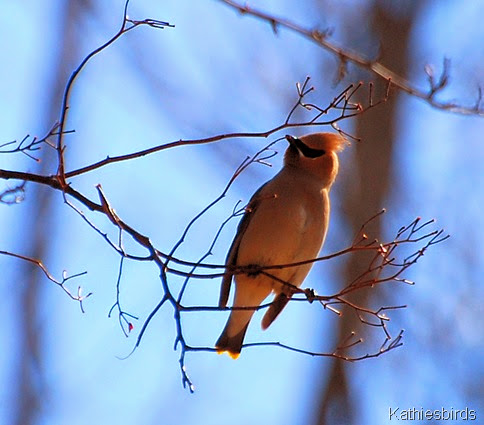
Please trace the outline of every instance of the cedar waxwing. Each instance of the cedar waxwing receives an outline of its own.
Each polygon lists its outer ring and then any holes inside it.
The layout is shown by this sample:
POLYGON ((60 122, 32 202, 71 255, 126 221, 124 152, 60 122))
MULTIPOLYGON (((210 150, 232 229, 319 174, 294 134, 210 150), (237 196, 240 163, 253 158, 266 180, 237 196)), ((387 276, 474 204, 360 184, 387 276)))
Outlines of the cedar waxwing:
MULTIPOLYGON (((234 307, 258 307, 273 291, 276 297, 263 317, 261 325, 264 330, 273 322, 288 302, 292 295, 291 285, 299 287, 311 269, 312 262, 303 265, 265 270, 277 279, 256 271, 258 266, 283 265, 317 258, 327 233, 330 210, 329 190, 338 172, 339 164, 337 154, 344 148, 346 141, 339 134, 325 133, 314 133, 298 138, 286 135, 289 146, 285 152, 283 168, 276 176, 255 192, 240 223, 226 260, 227 271, 233 270, 237 267, 246 266, 254 268, 255 272, 235 275, 235 292, 234 307)), ((215 346, 218 353, 228 352, 231 357, 238 358, 249 323, 255 311, 253 308, 244 310, 232 310, 227 323, 215 346)), ((227 273, 222 280, 219 307, 226 307, 228 300, 232 278, 232 274, 227 273)))

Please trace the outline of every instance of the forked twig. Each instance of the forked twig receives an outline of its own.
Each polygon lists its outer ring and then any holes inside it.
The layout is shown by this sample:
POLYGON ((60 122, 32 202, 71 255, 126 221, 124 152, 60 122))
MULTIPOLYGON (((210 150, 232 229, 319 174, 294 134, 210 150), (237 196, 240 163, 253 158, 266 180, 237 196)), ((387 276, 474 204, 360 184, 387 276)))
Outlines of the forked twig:
POLYGON ((66 283, 71 280, 87 274, 87 271, 82 272, 71 275, 67 275, 66 271, 63 272, 61 280, 57 279, 49 272, 47 268, 43 263, 43 262, 37 259, 11 252, 0 250, 0 255, 4 255, 19 259, 33 264, 39 268, 47 278, 49 280, 57 285, 73 300, 79 302, 80 309, 84 314, 83 301, 93 294, 90 292, 84 296, 81 285, 77 289, 77 294, 73 294, 66 286, 66 283))

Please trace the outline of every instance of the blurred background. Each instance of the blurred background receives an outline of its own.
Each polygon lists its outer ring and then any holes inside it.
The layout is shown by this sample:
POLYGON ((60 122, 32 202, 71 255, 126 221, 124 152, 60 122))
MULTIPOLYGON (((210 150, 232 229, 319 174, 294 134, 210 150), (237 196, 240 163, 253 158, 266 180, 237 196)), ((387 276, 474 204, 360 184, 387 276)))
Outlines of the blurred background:
MULTIPOLYGON (((87 271, 86 275, 70 282, 70 289, 94 293, 84 302, 85 313, 33 265, 0 255, 0 424, 10 424, 257 424, 388 424, 390 409, 475 409, 479 421, 484 413, 484 355, 482 223, 484 142, 482 118, 441 111, 416 98, 394 91, 386 104, 340 125, 343 129, 361 138, 341 155, 341 173, 333 188, 331 224, 323 255, 347 247, 363 222, 385 206, 387 212, 371 231, 382 240, 392 239, 398 229, 418 217, 438 220, 434 228, 443 228, 452 238, 432 248, 405 274, 416 286, 390 284, 354 295, 354 300, 370 307, 407 304, 408 308, 390 313, 392 336, 405 329, 404 346, 377 358, 353 363, 310 357, 273 347, 247 347, 237 361, 210 353, 187 353, 186 366, 197 390, 193 395, 182 387, 177 352, 173 351, 175 332, 172 308, 165 305, 152 321, 137 351, 126 360, 146 317, 163 296, 155 265, 125 261, 120 297, 124 310, 140 318, 126 339, 115 316, 107 318, 115 299, 119 257, 63 200, 61 194, 29 183, 23 203, 0 206, 0 249, 42 259, 54 277, 87 271)), ((162 30, 140 26, 89 62, 73 89, 67 129, 76 131, 66 137, 67 171, 110 157, 181 139, 203 138, 227 132, 262 132, 282 123, 296 98, 295 84, 310 76, 315 90, 310 100, 324 106, 352 81, 376 81, 378 94, 383 84, 372 74, 349 64, 347 75, 338 83, 338 58, 298 35, 280 28, 276 35, 270 24, 239 13, 218 1, 134 1, 129 7, 132 19, 156 18, 176 25, 162 30)), ((249 4, 308 28, 333 29, 331 40, 371 58, 380 54, 381 62, 425 91, 429 84, 423 67, 429 63, 440 76, 444 56, 451 59, 451 81, 437 98, 472 107, 484 74, 483 2, 342 0, 254 1, 249 4)), ((84 56, 110 38, 121 25, 123 1, 27 1, 1 2, 0 22, 0 143, 46 134, 59 117, 62 93, 68 78, 84 56)), ((73 187, 96 200, 95 184, 100 183, 114 208, 127 223, 148 236, 159 249, 168 253, 191 218, 219 194, 241 161, 268 143, 265 139, 232 139, 218 143, 173 149, 138 159, 111 165, 70 180, 73 187)), ((377 330, 368 334, 351 311, 339 318, 315 304, 292 303, 265 334, 259 328, 260 311, 249 329, 246 342, 278 341, 308 350, 331 352, 352 329, 366 333, 362 353, 378 350, 384 336, 377 330)), ((194 226, 178 255, 193 262, 206 252, 218 228, 240 199, 245 204, 255 190, 279 170, 284 143, 278 142, 271 167, 252 165, 235 183, 226 197, 194 226)), ((334 293, 365 267, 364 258, 348 256, 315 265, 305 284, 323 294, 334 293)), ((212 347, 225 323, 227 312, 197 312, 181 316, 188 344, 212 347)), ((38 152, 39 164, 22 154, 0 155, 0 168, 50 174, 56 171, 54 153, 45 148, 38 152)), ((184 301, 190 305, 217 305, 219 280, 191 281, 184 301)), ((209 262, 222 263, 238 224, 233 219, 223 232, 209 262)), ((83 209, 93 222, 115 239, 116 233, 106 218, 83 209)), ((13 187, 18 182, 3 181, 0 191, 13 187)), ((292 133, 303 134, 315 129, 301 128, 292 133)), ((126 247, 142 253, 126 240, 126 247)), ((174 289, 182 282, 171 278, 174 289)))

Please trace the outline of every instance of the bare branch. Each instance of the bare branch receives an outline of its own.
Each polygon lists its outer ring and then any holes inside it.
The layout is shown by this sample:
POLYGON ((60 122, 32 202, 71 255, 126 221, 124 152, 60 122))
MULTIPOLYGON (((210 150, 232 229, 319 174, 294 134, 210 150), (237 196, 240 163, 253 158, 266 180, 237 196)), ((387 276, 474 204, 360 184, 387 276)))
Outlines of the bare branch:
POLYGON ((108 41, 88 54, 74 71, 67 82, 62 102, 61 115, 59 122, 59 129, 56 147, 58 155, 58 166, 57 175, 61 186, 67 186, 66 181, 64 159, 64 149, 63 136, 65 133, 65 128, 69 106, 69 101, 72 88, 78 76, 90 60, 115 42, 126 33, 135 28, 141 25, 146 25, 154 28, 161 29, 174 26, 166 22, 151 19, 147 19, 139 21, 133 20, 128 18, 128 10, 129 0, 126 0, 123 15, 122 23, 117 33, 108 41))
POLYGON ((315 29, 306 28, 290 20, 276 17, 268 13, 231 0, 218 0, 245 15, 249 15, 267 22, 275 29, 283 28, 301 35, 336 56, 340 64, 336 81, 342 80, 346 72, 346 63, 351 62, 362 68, 368 70, 410 95, 421 99, 435 108, 458 114, 484 116, 484 112, 479 101, 473 106, 468 107, 451 102, 439 101, 435 99, 435 94, 440 91, 447 85, 449 77, 448 71, 450 63, 448 59, 444 59, 444 70, 437 81, 427 71, 431 68, 425 69, 429 78, 430 87, 428 91, 420 89, 404 78, 386 67, 377 59, 368 58, 352 50, 339 46, 334 42, 329 40, 331 31, 327 30, 323 31, 315 29))
MULTIPOLYGON (((345 345, 341 345, 336 348, 336 350, 330 353, 307 350, 285 344, 278 342, 259 342, 247 343, 243 345, 243 348, 266 346, 273 346, 313 357, 331 357, 350 362, 355 362, 378 357, 390 351, 403 345, 402 338, 404 332, 402 329, 395 338, 391 340, 385 339, 379 350, 371 353, 367 353, 360 356, 355 356, 340 354, 343 351, 353 347, 361 343, 363 339, 357 339, 349 343, 346 340, 345 345)), ((215 352, 217 349, 210 347, 199 347, 185 346, 186 352, 192 351, 195 352, 201 351, 210 352, 215 352)))
POLYGON ((341 131, 337 125, 340 121, 351 118, 364 113, 373 108, 385 102, 388 97, 388 88, 384 97, 378 100, 372 99, 371 104, 363 105, 354 102, 357 93, 363 89, 364 83, 354 84, 350 85, 324 107, 311 103, 307 103, 303 102, 303 98, 313 91, 313 88, 309 89, 305 89, 309 81, 309 76, 303 86, 305 90, 301 92, 301 87, 297 86, 298 92, 298 99, 293 107, 282 123, 273 127, 268 130, 259 132, 240 132, 221 134, 201 139, 181 140, 174 141, 131 153, 107 158, 78 169, 65 173, 65 177, 68 178, 84 174, 107 165, 142 157, 148 155, 165 150, 182 146, 188 146, 206 144, 217 142, 228 139, 241 138, 266 138, 282 130, 290 128, 331 126, 341 133, 346 134, 341 131), (307 111, 315 113, 307 118, 293 122, 289 122, 298 107, 302 108, 307 111), (336 116, 324 120, 320 119, 331 112, 335 112, 336 116))

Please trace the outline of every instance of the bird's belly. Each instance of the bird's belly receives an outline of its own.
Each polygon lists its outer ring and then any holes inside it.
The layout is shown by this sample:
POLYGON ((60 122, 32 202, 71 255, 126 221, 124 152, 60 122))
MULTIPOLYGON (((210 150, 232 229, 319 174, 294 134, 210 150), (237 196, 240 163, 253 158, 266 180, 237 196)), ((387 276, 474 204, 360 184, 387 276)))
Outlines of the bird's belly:
MULTIPOLYGON (((324 215, 318 214, 311 214, 307 207, 304 203, 294 204, 293 208, 276 208, 268 202, 254 214, 239 247, 237 265, 257 266, 282 265, 316 258, 321 247, 324 237, 324 215)), ((276 281, 266 276, 259 276, 254 282, 260 284, 270 281, 274 288, 281 286, 275 283, 279 279, 297 286, 301 284, 309 271, 312 263, 302 266, 296 266, 277 269, 270 269, 266 271, 276 277, 276 281)), ((278 202, 276 198, 273 202, 278 202)))

